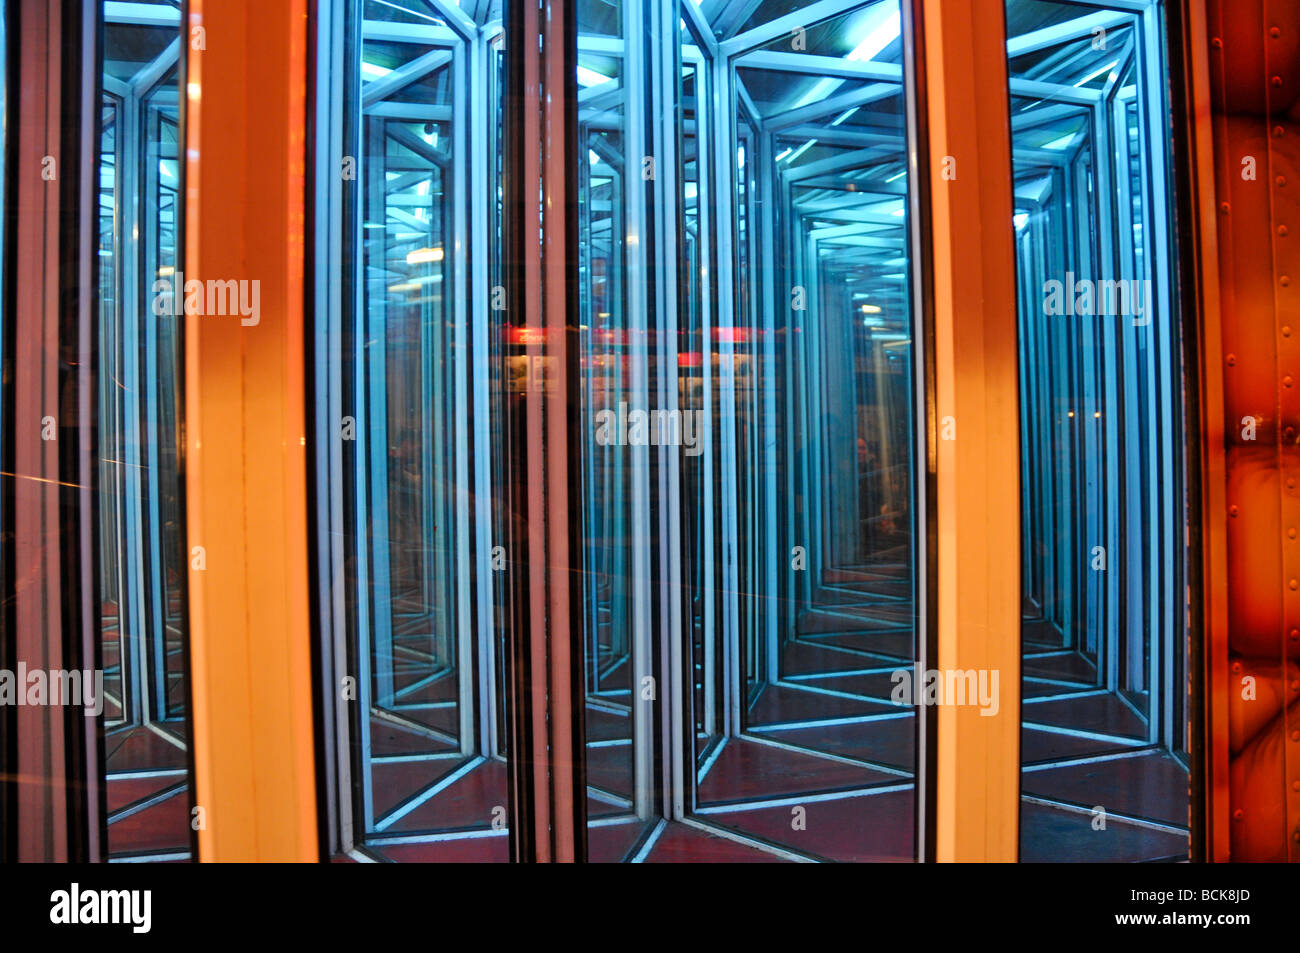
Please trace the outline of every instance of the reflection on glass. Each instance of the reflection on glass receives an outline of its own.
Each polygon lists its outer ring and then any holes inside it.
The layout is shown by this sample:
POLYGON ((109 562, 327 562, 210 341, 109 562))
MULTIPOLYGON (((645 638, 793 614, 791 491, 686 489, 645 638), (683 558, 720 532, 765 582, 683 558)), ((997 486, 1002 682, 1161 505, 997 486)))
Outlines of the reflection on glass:
POLYGON ((585 704, 589 858, 593 860, 909 859, 913 858, 915 711, 892 702, 893 674, 916 661, 913 538, 913 390, 901 22, 898 2, 848 2, 819 14, 796 38, 781 21, 790 4, 749 7, 743 33, 737 10, 681 5, 678 73, 666 75, 643 41, 654 3, 580 4, 578 40, 579 252, 585 704), (673 116, 677 162, 669 175, 651 165, 656 122, 673 116), (660 277, 674 275, 674 309, 660 277), (681 580, 681 607, 665 585, 681 580))
POLYGON ((1139 10, 1021 0, 1008 0, 1008 23, 1021 364, 1023 565, 1022 859, 1144 860, 1185 857, 1188 846, 1185 624, 1183 615, 1182 484, 1179 346, 1174 302, 1165 68, 1159 4, 1139 10), (1108 813, 1104 831, 1093 822, 1098 804, 1108 813))
POLYGON ((648 213, 643 167, 647 85, 625 80, 645 73, 636 37, 643 27, 639 6, 619 2, 580 4, 578 21, 579 283, 582 469, 584 687, 589 857, 595 860, 619 860, 639 841, 658 805, 650 786, 652 705, 641 699, 641 678, 651 677, 648 591, 651 545, 648 509, 652 447, 630 445, 627 421, 648 410, 651 364, 644 244, 648 213))
POLYGON ((499 10, 485 23, 449 19, 423 0, 382 3, 344 3, 338 28, 361 42, 347 48, 352 77, 335 114, 350 117, 344 135, 356 150, 355 178, 342 177, 340 196, 354 222, 328 271, 346 271, 340 325, 323 338, 319 358, 338 375, 330 399, 340 401, 342 425, 326 420, 322 437, 341 447, 326 474, 345 514, 340 567, 348 600, 345 626, 339 631, 356 695, 344 698, 343 726, 351 746, 342 769, 350 779, 353 840, 381 858, 400 860, 506 860, 507 854, 503 659, 494 604, 502 584, 492 571, 490 487, 505 477, 491 422, 502 409, 488 404, 487 367, 502 375, 507 355, 488 349, 489 302, 484 281, 499 213, 487 199, 498 174, 485 140, 496 141, 499 10))
POLYGON ((120 4, 106 3, 101 140, 99 156, 99 400, 100 586, 109 854, 114 857, 187 859, 190 849, 190 799, 187 767, 186 576, 188 571, 180 461, 182 364, 180 320, 157 302, 171 300, 158 292, 180 272, 178 214, 180 191, 178 84, 180 4, 159 2, 125 17, 120 4))
POLYGON ((913 391, 905 120, 900 5, 887 1, 843 5, 795 32, 775 20, 788 6, 762 4, 717 60, 699 32, 729 28, 694 15, 684 24, 682 94, 686 119, 683 181, 686 227, 718 262, 717 285, 710 289, 707 266, 685 288, 682 325, 702 353, 681 368, 693 400, 710 422, 708 452, 686 468, 701 516, 691 526, 692 631, 694 775, 689 829, 665 833, 661 851, 693 859, 759 859, 761 854, 826 860, 913 859, 915 711, 892 703, 895 671, 911 673, 916 659, 913 545, 913 391), (716 99, 699 91, 726 81, 726 116, 714 116, 716 99), (707 174, 699 155, 714 163, 709 202, 692 205, 707 174))
MULTIPOLYGON (((578 490, 570 501, 582 587, 570 637, 584 664, 573 696, 547 699, 582 712, 589 860, 910 859, 914 858, 916 709, 893 702, 896 675, 915 666, 914 433, 907 158, 900 7, 895 0, 821 4, 797 41, 781 20, 790 4, 730 6, 712 22, 702 6, 629 0, 577 7, 577 385, 569 412, 579 425, 578 490), (648 32, 671 11, 680 57, 664 56, 648 32)), ((365 6, 356 78, 357 222, 339 255, 357 293, 344 292, 338 333, 321 341, 322 379, 338 379, 323 427, 332 497, 343 512, 334 579, 346 578, 346 655, 358 674, 359 703, 348 710, 357 840, 385 858, 504 858, 505 721, 501 613, 510 589, 490 554, 526 517, 496 505, 521 478, 499 426, 522 396, 544 387, 549 354, 536 356, 536 329, 495 311, 492 292, 501 282, 499 156, 497 93, 499 24, 448 22, 413 0, 365 6), (339 441, 333 407, 357 429, 339 441)))

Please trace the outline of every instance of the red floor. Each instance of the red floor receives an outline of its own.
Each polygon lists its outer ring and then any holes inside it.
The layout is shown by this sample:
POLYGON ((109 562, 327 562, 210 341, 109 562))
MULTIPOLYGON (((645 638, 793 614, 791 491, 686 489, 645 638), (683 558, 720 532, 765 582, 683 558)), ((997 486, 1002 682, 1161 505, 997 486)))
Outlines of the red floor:
MULTIPOLYGON (((183 778, 175 791, 164 800, 145 809, 109 823, 108 832, 110 855, 159 853, 189 850, 190 820, 189 802, 183 778)), ((110 794, 114 786, 121 783, 109 779, 110 794)))
MULTIPOLYGON (((190 812, 186 778, 187 758, 185 750, 143 725, 111 731, 105 742, 107 769, 108 848, 110 856, 179 852, 190 850, 190 812), (129 774, 168 771, 163 776, 133 777, 129 774), (156 803, 145 804, 156 797, 156 803)), ((184 722, 167 722, 167 728, 179 735, 184 731, 184 722)))
POLYGON ((1108 819, 1105 830, 1094 830, 1091 814, 1080 814, 1057 808, 1021 802, 1021 843, 1020 858, 1021 862, 1134 862, 1187 859, 1188 839, 1187 834, 1174 834, 1108 819))
POLYGON ((784 859, 772 853, 702 831, 694 827, 671 822, 657 840, 645 859, 646 863, 782 863, 784 859))
MULTIPOLYGON (((675 822, 659 826, 628 817, 633 785, 633 750, 630 741, 631 719, 614 704, 592 703, 586 712, 589 800, 588 854, 591 862, 781 862, 781 848, 810 859, 853 862, 909 861, 914 857, 915 799, 910 777, 914 761, 916 715, 890 703, 894 667, 909 667, 914 654, 910 606, 887 597, 907 594, 895 572, 846 571, 816 610, 799 617, 797 640, 783 646, 784 683, 765 685, 746 715, 750 735, 731 738, 710 762, 697 788, 698 820, 737 838, 675 822), (839 721, 791 728, 791 723, 839 721)), ((1042 652, 1024 659, 1023 748, 1022 852, 1023 860, 1161 860, 1186 855, 1187 835, 1175 828, 1186 825, 1187 775, 1169 755, 1151 751, 1134 756, 1095 761, 1096 757, 1133 750, 1144 730, 1142 720, 1115 696, 1086 692, 1097 680, 1089 661, 1076 653, 1042 652), (1093 809, 1107 810, 1106 830, 1094 830, 1093 809)), ((370 852, 384 861, 497 862, 507 860, 508 836, 490 830, 494 809, 506 806, 506 767, 498 760, 481 761, 430 797, 428 790, 466 765, 460 758, 395 761, 382 759, 452 753, 456 728, 456 708, 409 708, 456 700, 455 681, 445 676, 419 683, 429 664, 416 656, 396 662, 395 682, 414 689, 401 696, 393 713, 411 724, 371 718, 372 794, 376 820, 388 820, 370 852), (385 843, 386 838, 425 834, 444 838, 420 843, 385 843), (432 831, 475 831, 475 836, 447 837, 432 831)), ((119 796, 130 799, 149 789, 142 785, 119 796)))

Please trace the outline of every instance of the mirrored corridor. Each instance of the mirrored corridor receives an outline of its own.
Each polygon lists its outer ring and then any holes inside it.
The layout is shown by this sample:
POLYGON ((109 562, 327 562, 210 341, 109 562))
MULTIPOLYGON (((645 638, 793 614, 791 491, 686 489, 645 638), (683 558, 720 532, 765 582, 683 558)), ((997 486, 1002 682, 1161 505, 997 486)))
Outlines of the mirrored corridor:
POLYGON ((1300 849, 1296 655, 1300 644, 1294 391, 1288 135, 1300 83, 1281 0, 516 0, 1 0, 0 206, 0 859, 165 863, 268 858, 336 862, 1160 862, 1294 859, 1300 849))

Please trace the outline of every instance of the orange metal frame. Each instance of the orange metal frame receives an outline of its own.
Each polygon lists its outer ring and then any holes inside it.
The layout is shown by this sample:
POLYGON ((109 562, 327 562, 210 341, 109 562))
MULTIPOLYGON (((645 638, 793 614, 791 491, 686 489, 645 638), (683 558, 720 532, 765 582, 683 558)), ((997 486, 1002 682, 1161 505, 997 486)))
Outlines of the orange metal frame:
POLYGON ((970 707, 943 706, 938 709, 934 785, 936 804, 933 857, 939 861, 1015 861, 1018 849, 1020 674, 1020 598, 1019 431, 1014 242, 1004 0, 925 0, 920 4, 921 122, 928 126, 928 154, 921 154, 931 204, 934 408, 929 422, 937 553, 937 669, 985 669, 999 672, 1000 708, 991 718, 970 707), (945 177, 945 159, 956 159, 956 178, 945 177))
POLYGON ((1215 600, 1221 627, 1210 632, 1211 722, 1208 737, 1213 859, 1241 861, 1295 860, 1300 854, 1300 639, 1300 456, 1297 452, 1300 404, 1294 384, 1300 339, 1295 322, 1300 257, 1292 233, 1300 224, 1296 188, 1295 104, 1300 76, 1300 4, 1293 0, 1207 0, 1203 22, 1211 115, 1204 124, 1212 133, 1213 148, 1204 170, 1216 172, 1218 300, 1223 319, 1205 323, 1206 359, 1217 364, 1218 407, 1207 406, 1207 453, 1210 466, 1219 468, 1206 523, 1223 527, 1220 560, 1207 582, 1207 598, 1215 600))
POLYGON ((186 318, 187 484, 190 547, 191 670, 199 859, 207 861, 309 861, 318 860, 309 607, 304 360, 305 103, 308 47, 307 0, 190 0, 186 132, 186 275, 189 280, 260 280, 260 320, 246 326, 234 317, 191 315, 186 318))

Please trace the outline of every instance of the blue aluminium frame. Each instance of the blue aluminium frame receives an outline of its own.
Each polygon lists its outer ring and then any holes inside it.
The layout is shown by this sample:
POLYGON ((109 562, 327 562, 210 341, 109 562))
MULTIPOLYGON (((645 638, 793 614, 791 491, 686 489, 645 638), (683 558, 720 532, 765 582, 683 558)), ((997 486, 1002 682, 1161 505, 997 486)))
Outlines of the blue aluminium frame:
MULTIPOLYGON (((352 851, 366 843, 422 842, 454 836, 505 836, 506 830, 400 835, 388 831, 395 823, 486 760, 502 758, 504 730, 498 719, 498 657, 494 649, 496 605, 493 590, 493 479, 489 405, 490 227, 493 174, 487 136, 470 133, 491 125, 489 81, 502 27, 487 1, 453 5, 437 0, 422 0, 432 12, 425 23, 363 19, 361 0, 323 0, 317 5, 316 126, 319 146, 314 156, 317 229, 314 330, 317 548, 320 584, 318 609, 325 640, 321 676, 325 685, 353 684, 359 717, 336 697, 326 699, 330 826, 337 850, 352 851), (435 420, 433 395, 425 385, 420 396, 422 426, 435 435, 423 443, 422 472, 453 472, 454 489, 431 501, 442 511, 455 511, 455 560, 437 557, 455 592, 452 639, 459 686, 455 751, 429 759, 456 758, 461 766, 382 815, 375 816, 369 715, 381 704, 400 703, 391 668, 372 671, 372 653, 392 659, 392 587, 388 548, 389 528, 386 358, 384 347, 367 347, 368 340, 384 340, 383 306, 366 311, 365 281, 376 282, 382 300, 383 276, 361 276, 367 210, 361 208, 361 183, 368 181, 371 200, 383 200, 383 166, 365 158, 382 154, 360 140, 366 116, 450 123, 452 147, 443 170, 452 184, 444 230, 453 355, 438 356, 430 329, 421 328, 421 365, 426 383, 438 364, 451 364, 444 387, 456 401, 452 421, 435 420), (366 41, 428 47, 405 65, 363 85, 358 74, 366 41), (451 106, 395 102, 390 97, 444 67, 451 69, 451 106), (350 365, 366 385, 353 387, 339 343, 351 339, 350 365), (335 278, 341 263, 354 271, 344 282, 335 278), (348 560, 355 559, 357 586, 349 582, 348 560), (355 178, 338 174, 350 159, 355 178), (455 431, 445 447, 444 427, 455 431)), ((422 504, 425 537, 432 533, 434 510, 422 504)))
MULTIPOLYGON (((124 357, 119 387, 113 380, 100 380, 101 406, 114 412, 124 454, 115 464, 119 483, 112 499, 120 509, 119 592, 123 595, 119 619, 120 658, 124 667, 123 724, 147 725, 175 745, 181 743, 163 724, 172 714, 167 699, 166 632, 166 552, 163 540, 159 465, 161 415, 171 412, 159 402, 159 371, 155 347, 143 345, 156 339, 157 318, 145 294, 158 270, 154 257, 140 247, 145 235, 156 233, 156 223, 146 218, 157 211, 144 197, 143 190, 156 183, 158 157, 140 152, 150 132, 143 124, 148 100, 174 91, 164 80, 179 61, 180 37, 126 82, 103 77, 104 96, 113 103, 116 119, 114 183, 116 322, 123 335, 118 353, 124 357), (135 358, 143 353, 144 366, 135 358), (139 275, 150 280, 143 286, 139 275)), ((104 22, 180 28, 180 9, 105 2, 104 22)))

